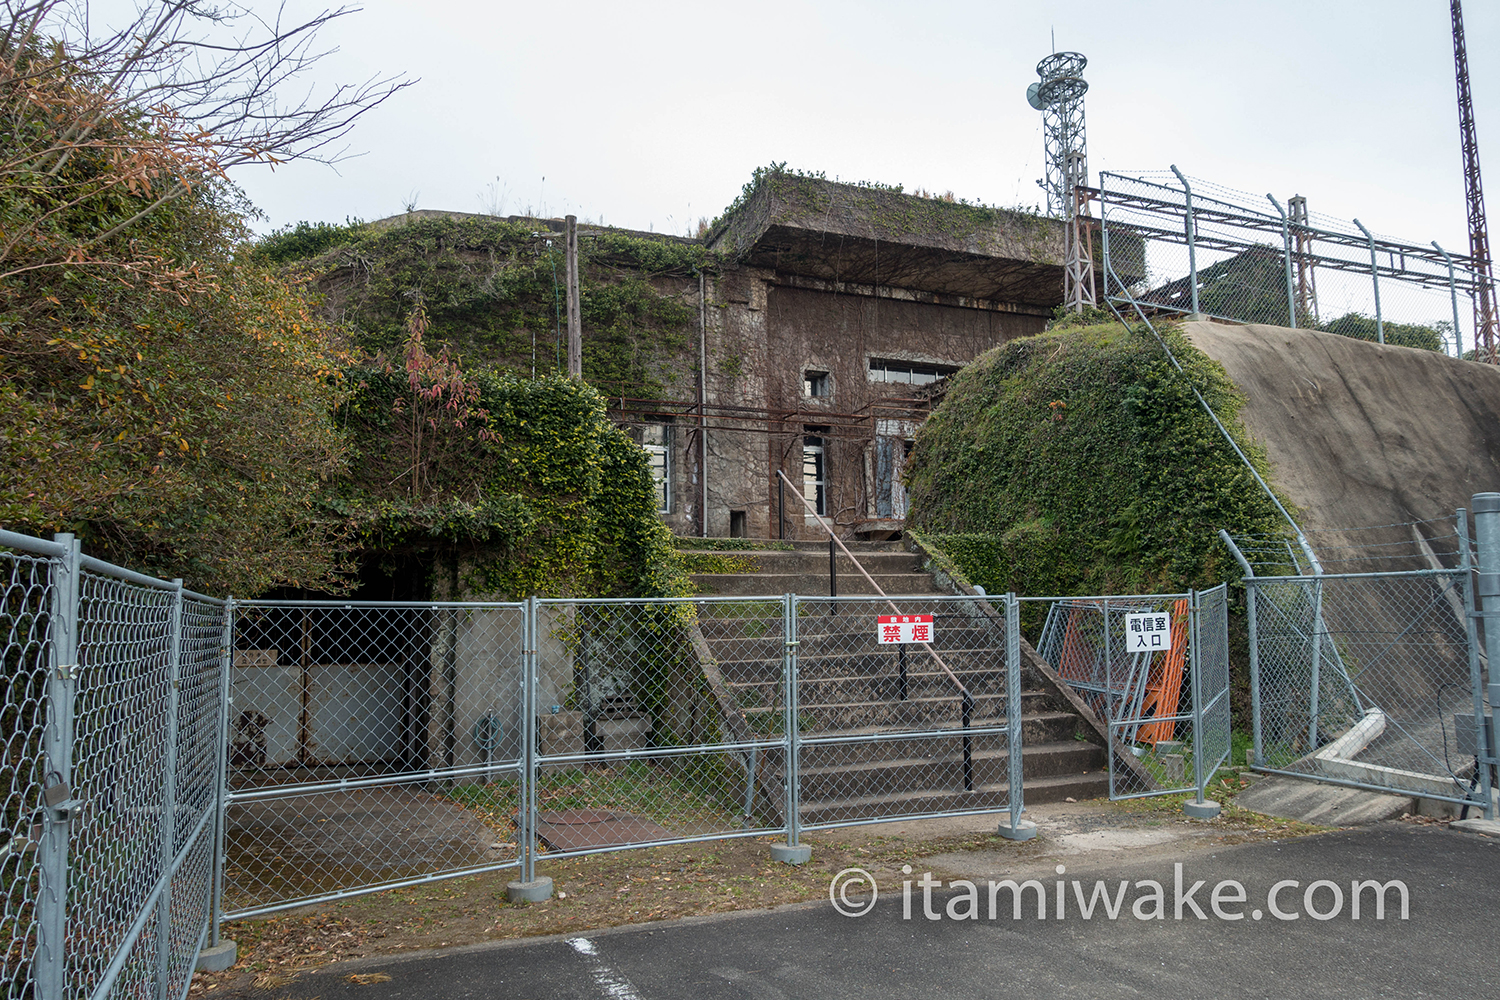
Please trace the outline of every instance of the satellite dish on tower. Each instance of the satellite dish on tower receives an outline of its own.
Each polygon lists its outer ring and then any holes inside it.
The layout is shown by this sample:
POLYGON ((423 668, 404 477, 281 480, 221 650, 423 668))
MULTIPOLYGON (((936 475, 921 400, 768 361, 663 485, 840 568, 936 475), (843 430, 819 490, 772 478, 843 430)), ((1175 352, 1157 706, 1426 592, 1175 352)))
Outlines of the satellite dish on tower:
POLYGON ((1026 97, 1028 104, 1034 109, 1039 111, 1044 109, 1044 105, 1040 96, 1041 83, 1032 83, 1027 87, 1026 97))

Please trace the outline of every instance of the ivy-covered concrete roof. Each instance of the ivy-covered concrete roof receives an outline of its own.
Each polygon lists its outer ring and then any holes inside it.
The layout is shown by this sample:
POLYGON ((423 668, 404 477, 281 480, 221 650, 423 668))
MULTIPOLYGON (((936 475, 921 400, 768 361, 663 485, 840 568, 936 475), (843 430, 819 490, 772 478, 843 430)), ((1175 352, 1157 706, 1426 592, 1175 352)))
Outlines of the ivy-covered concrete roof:
POLYGON ((834 281, 897 286, 936 293, 1039 306, 1054 306, 1062 299, 1063 227, 1061 221, 1024 212, 911 195, 878 186, 848 184, 773 169, 759 172, 743 196, 707 233, 708 247, 742 263, 834 281))

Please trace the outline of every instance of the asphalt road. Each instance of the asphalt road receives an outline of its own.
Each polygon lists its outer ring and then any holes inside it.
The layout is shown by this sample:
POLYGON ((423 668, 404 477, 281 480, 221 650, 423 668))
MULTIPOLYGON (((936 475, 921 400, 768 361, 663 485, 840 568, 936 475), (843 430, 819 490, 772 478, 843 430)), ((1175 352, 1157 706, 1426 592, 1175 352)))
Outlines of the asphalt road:
POLYGON ((646 1000, 912 997, 987 998, 1011 995, 1060 998, 1500 997, 1500 840, 1410 824, 1390 823, 1315 837, 1183 854, 1183 890, 1175 889, 1175 861, 1157 856, 1066 872, 1031 872, 1047 889, 1046 919, 1036 919, 1036 889, 1025 889, 1023 917, 1014 920, 1010 889, 999 891, 995 920, 990 919, 987 880, 975 878, 978 919, 966 919, 971 894, 966 886, 933 888, 931 909, 940 919, 926 919, 920 870, 914 872, 909 917, 900 885, 884 886, 872 911, 861 917, 842 916, 828 903, 377 960, 331 966, 298 980, 293 997, 448 1000, 483 998, 646 1000), (1385 919, 1375 919, 1375 890, 1363 891, 1360 919, 1352 919, 1351 881, 1404 882, 1409 896, 1409 917, 1403 921, 1398 890, 1387 889, 1385 919), (1100 878, 1113 898, 1128 883, 1115 920, 1097 902, 1090 920, 1081 916, 1071 877, 1075 874, 1086 902, 1100 878), (388 973, 390 982, 360 986, 347 978, 352 971, 388 973), (1324 884, 1305 897, 1308 885, 1331 880, 1343 898, 1336 915, 1321 921, 1308 914, 1335 912, 1335 890, 1324 884), (1229 885, 1220 892, 1220 918, 1212 909, 1214 887, 1228 880, 1244 885, 1245 900, 1229 885), (1155 917, 1154 891, 1147 881, 1162 883, 1161 919, 1155 917), (1056 919, 1056 882, 1064 882, 1064 916, 1056 919), (1176 917, 1179 900, 1199 879, 1206 883, 1181 904, 1182 919, 1176 917), (1289 881, 1278 893, 1268 902, 1273 885, 1289 881))

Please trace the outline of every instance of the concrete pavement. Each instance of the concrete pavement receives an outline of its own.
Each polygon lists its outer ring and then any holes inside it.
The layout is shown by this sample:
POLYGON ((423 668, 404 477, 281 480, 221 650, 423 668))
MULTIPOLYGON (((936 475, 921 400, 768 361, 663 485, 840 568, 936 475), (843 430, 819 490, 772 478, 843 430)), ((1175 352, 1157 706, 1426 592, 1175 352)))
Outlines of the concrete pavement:
POLYGON ((976 883, 979 919, 967 920, 969 889, 944 884, 931 890, 935 921, 925 918, 920 865, 913 868, 909 917, 900 884, 883 886, 873 910, 863 917, 841 916, 828 902, 540 940, 521 941, 335 965, 302 977, 283 993, 290 998, 563 998, 626 1000, 899 997, 986 998, 1009 994, 1075 998, 1403 997, 1500 996, 1500 841, 1424 825, 1387 823, 1328 835, 1181 854, 1181 858, 1087 855, 1058 876, 1053 868, 989 874, 1017 879, 1035 878, 1047 892, 1046 919, 1036 920, 1036 890, 1024 890, 1023 918, 1015 921, 1008 887, 999 893, 996 919, 989 919, 983 855, 943 862, 976 883), (1364 891, 1360 920, 1351 919, 1351 881, 1403 882, 1409 895, 1409 919, 1401 920, 1398 893, 1387 890, 1385 918, 1374 919, 1374 890, 1364 891), (1075 900, 1074 877, 1087 900, 1101 878, 1112 895, 1128 882, 1117 919, 1108 919, 1099 904, 1085 920, 1075 900), (1242 883, 1247 899, 1235 903, 1233 888, 1220 893, 1222 917, 1214 915, 1211 895, 1219 883, 1242 883), (1338 885, 1343 901, 1336 916, 1319 920, 1335 909, 1335 891, 1326 885, 1304 894, 1319 879, 1338 885), (388 982, 360 986, 350 973, 389 974, 388 982), (1152 881, 1163 885, 1163 918, 1155 920, 1152 881), (1064 917, 1056 919, 1056 883, 1064 882, 1064 917), (1294 919, 1250 916, 1271 906, 1294 919), (1268 901, 1272 886, 1295 881, 1268 901), (1175 887, 1177 863, 1183 866, 1181 891, 1175 887), (1177 920, 1178 897, 1190 894, 1177 920))

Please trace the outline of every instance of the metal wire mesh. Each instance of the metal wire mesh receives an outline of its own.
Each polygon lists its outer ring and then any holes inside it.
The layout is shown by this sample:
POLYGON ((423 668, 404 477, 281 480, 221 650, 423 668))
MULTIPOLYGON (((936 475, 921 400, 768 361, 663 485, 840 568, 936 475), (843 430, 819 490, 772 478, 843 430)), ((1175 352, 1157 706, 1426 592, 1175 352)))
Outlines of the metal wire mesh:
POLYGON ((1460 717, 1473 718, 1475 702, 1482 699, 1477 672, 1471 669, 1466 622, 1469 574, 1468 569, 1360 575, 1332 575, 1247 579, 1254 597, 1257 748, 1260 763, 1267 768, 1451 801, 1473 800, 1478 781, 1472 733, 1467 746, 1461 748, 1460 717))
POLYGON ((4 843, 0 845, 0 965, 0 978, 6 998, 32 995, 36 985, 31 973, 38 939, 37 906, 40 883, 38 848, 42 836, 41 797, 45 778, 42 740, 47 707, 46 675, 50 658, 50 618, 54 595, 51 560, 17 552, 0 552, 0 573, 4 573, 0 607, 0 639, 4 643, 0 669, 0 733, 4 734, 5 752, 0 761, 0 793, 4 802, 3 827, 4 843))
POLYGON ((901 817, 997 811, 1010 805, 1012 755, 1019 753, 1020 706, 1012 689, 1005 620, 987 611, 980 600, 961 598, 899 597, 894 608, 883 598, 798 598, 795 603, 797 642, 794 713, 797 720, 796 778, 801 828, 829 827, 901 817))
POLYGON ((1192 786, 1187 735, 1191 728, 1190 611, 1188 595, 1082 598, 1052 601, 1037 651, 1091 707, 1110 733, 1109 773, 1111 798, 1153 791, 1180 791, 1192 786))
POLYGON ((786 753, 785 606, 781 600, 723 598, 675 601, 539 601, 538 730, 535 831, 539 851, 550 857, 643 844, 765 833, 780 829, 784 821, 786 753))
POLYGON ((1105 238, 1105 296, 1120 303, 1135 303, 1149 311, 1186 314, 1195 312, 1240 322, 1312 328, 1403 346, 1427 347, 1458 356, 1473 348, 1473 295, 1480 277, 1440 249, 1365 232, 1356 223, 1307 212, 1305 199, 1294 198, 1286 204, 1194 178, 1183 179, 1167 171, 1141 171, 1101 174, 1099 194, 1105 238))
POLYGON ((1037 651, 1091 708, 1110 732, 1110 796, 1115 799, 1192 790, 1222 764, 1229 752, 1230 726, 1226 589, 1222 586, 1197 594, 1182 594, 1044 599, 1049 605, 1037 651))
POLYGON ((250 602, 236 607, 228 736, 228 798, 223 903, 226 919, 393 884, 520 864, 515 820, 524 791, 521 762, 524 746, 522 687, 527 652, 524 604, 340 604, 320 602, 250 602))

